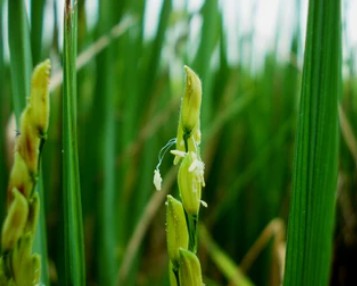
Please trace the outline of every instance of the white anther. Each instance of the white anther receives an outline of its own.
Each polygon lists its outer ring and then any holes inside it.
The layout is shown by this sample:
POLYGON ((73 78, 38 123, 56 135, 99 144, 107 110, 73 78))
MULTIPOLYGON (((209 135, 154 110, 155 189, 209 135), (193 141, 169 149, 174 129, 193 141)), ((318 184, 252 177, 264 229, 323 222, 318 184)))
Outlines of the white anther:
POLYGON ((208 207, 208 205, 205 201, 201 200, 200 201, 201 205, 206 208, 208 207))
POLYGON ((154 175, 153 182, 157 191, 160 191, 162 188, 162 180, 163 182, 159 169, 155 169, 154 171, 154 175))
POLYGON ((171 150, 170 153, 176 156, 183 158, 185 157, 187 153, 183 151, 177 150, 171 150))

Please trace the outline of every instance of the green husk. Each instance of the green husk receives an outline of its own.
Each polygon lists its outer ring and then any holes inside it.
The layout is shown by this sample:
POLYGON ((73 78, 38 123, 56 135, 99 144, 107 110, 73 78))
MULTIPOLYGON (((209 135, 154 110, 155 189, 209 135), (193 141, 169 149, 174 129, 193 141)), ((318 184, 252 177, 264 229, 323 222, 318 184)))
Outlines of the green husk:
POLYGON ((179 252, 180 248, 188 249, 189 237, 189 233, 188 235, 186 220, 183 207, 180 201, 176 200, 169 194, 166 201, 166 220, 167 242, 168 254, 174 268, 178 269, 179 266, 180 256, 179 252))
POLYGON ((188 285, 193 286, 202 286, 203 283, 200 263, 196 255, 190 251, 184 249, 180 249, 180 262, 179 273, 180 285, 184 286, 188 285))

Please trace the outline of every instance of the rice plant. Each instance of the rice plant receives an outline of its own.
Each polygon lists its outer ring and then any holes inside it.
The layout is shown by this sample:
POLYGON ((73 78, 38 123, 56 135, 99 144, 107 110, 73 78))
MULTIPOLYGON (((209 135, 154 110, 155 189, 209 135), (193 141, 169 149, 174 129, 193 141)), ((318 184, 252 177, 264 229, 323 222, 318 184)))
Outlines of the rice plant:
POLYGON ((163 148, 163 153, 159 157, 159 163, 154 172, 154 184, 157 190, 161 190, 162 179, 159 168, 166 152, 174 143, 176 145, 176 149, 170 152, 175 155, 174 164, 180 163, 178 175, 178 183, 180 196, 182 203, 168 194, 166 202, 166 213, 167 241, 168 254, 170 259, 170 282, 172 286, 177 285, 202 285, 202 276, 200 263, 196 255, 197 249, 197 230, 200 205, 208 206, 202 199, 202 189, 205 185, 204 178, 204 164, 201 159, 199 146, 201 141, 200 118, 200 112, 202 96, 202 91, 201 82, 198 77, 189 67, 185 66, 186 78, 186 82, 185 93, 182 98, 179 121, 176 139, 170 141, 163 148))
POLYGON ((1 233, 0 285, 28 285, 29 279, 41 285, 202 285, 357 285, 354 263, 357 257, 356 196, 357 112, 356 43, 353 36, 354 1, 311 0, 269 1, 174 1, 91 1, 0 0, 0 209, 1 233), (47 58, 52 62, 48 89, 50 113, 47 134, 43 131, 33 136, 40 145, 41 155, 36 168, 21 165, 20 141, 24 139, 22 112, 29 109, 26 104, 42 105, 31 100, 34 87, 31 78, 47 58), (16 172, 16 179, 26 180, 31 168, 31 191, 24 193, 11 187, 16 172), (155 190, 153 175, 161 149, 172 136, 169 145, 175 156, 168 152, 160 164, 160 174, 156 172, 155 182, 160 191, 155 190), (20 268, 26 257, 34 263, 24 272, 20 268), (193 86, 199 97, 186 96, 193 86), (18 251, 26 240, 26 256, 18 251), (20 163, 23 172, 13 171, 20 163), (39 211, 33 206, 40 202, 39 211))

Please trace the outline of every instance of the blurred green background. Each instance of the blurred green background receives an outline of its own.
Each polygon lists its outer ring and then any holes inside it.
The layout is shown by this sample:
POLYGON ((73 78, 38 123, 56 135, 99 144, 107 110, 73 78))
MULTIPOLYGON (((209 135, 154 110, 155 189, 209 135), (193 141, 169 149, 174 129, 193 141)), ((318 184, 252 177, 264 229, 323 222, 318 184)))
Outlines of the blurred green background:
MULTIPOLYGON (((180 99, 184 89, 184 64, 191 66, 201 78, 203 84, 202 123, 202 146, 206 184, 203 196, 209 207, 202 209, 200 220, 209 233, 201 232, 199 253, 206 285, 230 285, 230 277, 222 269, 227 259, 242 271, 256 285, 279 285, 284 258, 285 232, 290 200, 296 119, 301 78, 306 1, 274 1, 274 14, 265 9, 270 6, 264 1, 178 1, 174 0, 152 1, 99 1, 79 0, 78 5, 78 50, 81 66, 77 74, 78 101, 77 110, 78 143, 85 243, 87 285, 114 285, 119 280, 124 285, 168 285, 165 225, 164 191, 178 196, 172 155, 167 155, 161 168, 166 188, 161 194, 155 191, 152 181, 159 151, 169 139, 176 136, 180 99), (217 257, 217 248, 211 246, 212 241, 219 247, 221 256, 217 257)), ((51 121, 46 144, 42 155, 43 201, 47 230, 50 285, 63 285, 63 218, 61 168, 61 103, 62 1, 31 0, 27 2, 32 64, 49 57, 53 63, 51 86, 51 121)), ((343 95, 340 102, 346 122, 341 119, 342 130, 351 129, 349 134, 341 132, 337 197, 337 210, 331 285, 357 285, 355 270, 357 258, 356 142, 353 134, 357 134, 357 104, 356 45, 350 37, 351 23, 347 21, 352 1, 344 1, 344 26, 343 95)), ((0 217, 3 222, 5 193, 12 152, 10 145, 16 134, 16 127, 11 123, 12 93, 7 24, 7 1, 0 0, 0 183, 1 197, 0 217)))

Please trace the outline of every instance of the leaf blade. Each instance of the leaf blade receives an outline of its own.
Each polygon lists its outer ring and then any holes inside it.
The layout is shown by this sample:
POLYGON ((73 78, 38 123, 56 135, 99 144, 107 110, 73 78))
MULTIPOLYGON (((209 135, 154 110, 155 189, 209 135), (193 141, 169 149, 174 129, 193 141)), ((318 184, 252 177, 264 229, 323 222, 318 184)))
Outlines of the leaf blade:
POLYGON ((332 248, 332 235, 334 223, 335 205, 335 194, 337 182, 338 129, 337 108, 337 100, 340 90, 341 65, 340 8, 340 1, 310 1, 305 52, 299 119, 294 168, 293 199, 289 218, 286 267, 284 285, 328 285, 332 248))
POLYGON ((64 66, 64 93, 62 98, 63 110, 63 135, 63 168, 62 172, 63 184, 64 231, 65 239, 65 277, 66 285, 85 285, 84 246, 81 199, 78 160, 76 117, 76 102, 77 98, 76 77, 76 70, 75 63, 77 51, 77 1, 73 1, 67 0, 65 4, 64 19, 64 56, 63 60, 64 66))

